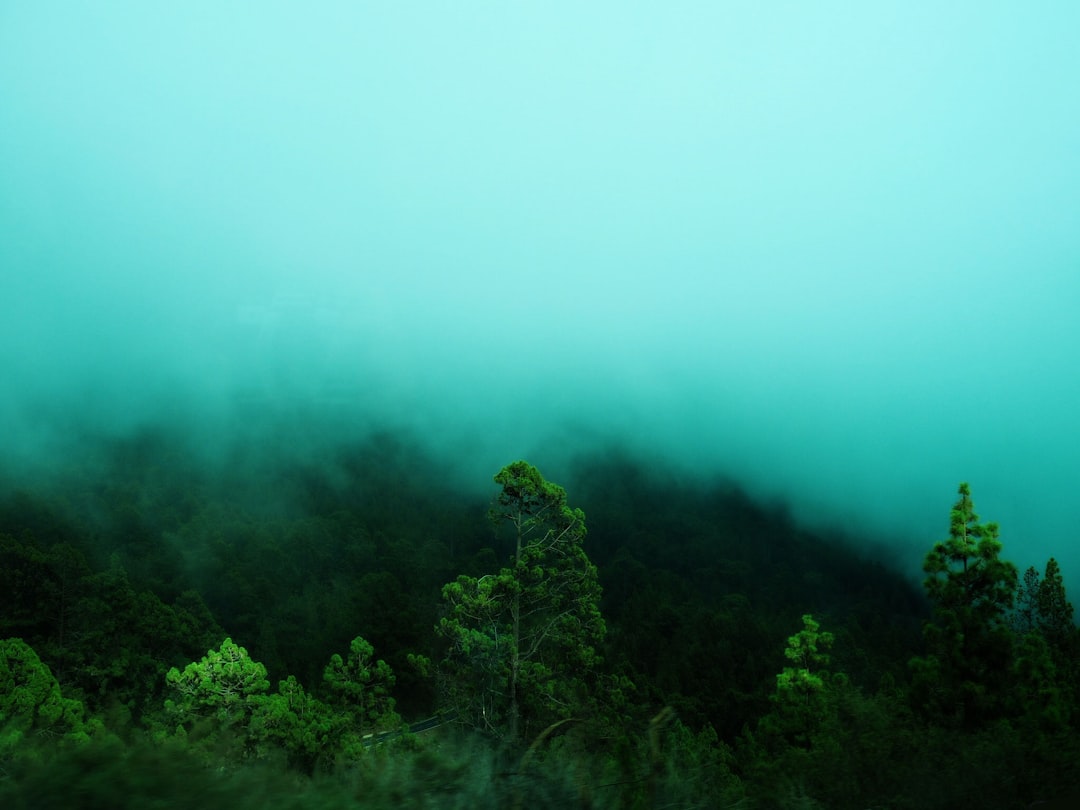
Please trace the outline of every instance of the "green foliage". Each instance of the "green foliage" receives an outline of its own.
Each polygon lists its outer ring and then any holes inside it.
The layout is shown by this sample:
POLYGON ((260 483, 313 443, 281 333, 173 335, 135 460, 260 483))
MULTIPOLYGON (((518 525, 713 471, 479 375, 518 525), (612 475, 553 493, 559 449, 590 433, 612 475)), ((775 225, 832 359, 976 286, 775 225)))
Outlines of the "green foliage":
POLYGON ((923 568, 928 575, 924 583, 927 593, 939 611, 949 611, 961 616, 963 621, 970 626, 1001 625, 1007 611, 1012 608, 1017 582, 1017 572, 1014 564, 1000 559, 1002 547, 997 523, 980 524, 971 499, 969 484, 963 482, 959 488, 959 499, 951 510, 949 539, 936 544, 926 557, 923 568))
POLYGON ((373 646, 358 635, 350 644, 349 653, 344 657, 334 653, 324 672, 324 680, 330 688, 334 704, 343 711, 349 727, 362 734, 381 726, 394 726, 399 720, 394 712, 395 700, 389 695, 397 679, 389 666, 383 659, 375 660, 373 646))
POLYGON ((1069 647, 1076 634, 1076 628, 1073 617, 1074 611, 1072 604, 1067 600, 1062 576, 1057 562, 1052 556, 1047 563, 1044 576, 1039 584, 1036 601, 1038 618, 1036 625, 1038 629, 1052 647, 1063 651, 1069 647))
POLYGON ((567 507, 565 489, 544 480, 537 469, 521 460, 503 468, 493 479, 502 488, 489 515, 496 525, 509 525, 513 547, 510 564, 497 573, 478 577, 462 575, 442 589, 447 611, 436 629, 451 645, 441 668, 446 689, 461 719, 516 741, 520 733, 556 720, 589 712, 591 679, 599 660, 597 648, 606 630, 599 608, 601 592, 596 569, 582 547, 586 532, 583 511, 567 507))
POLYGON ((251 765, 241 769, 207 768, 202 756, 195 756, 189 747, 176 741, 162 745, 145 743, 126 746, 114 739, 62 750, 48 744, 33 748, 31 754, 8 766, 6 778, 0 779, 0 805, 7 810, 41 810, 56 808, 85 808, 97 810, 141 810, 196 806, 202 810, 302 810, 347 806, 350 798, 343 792, 334 794, 310 784, 299 784, 294 776, 276 767, 251 765))
POLYGON ((1013 713, 1018 716, 1020 725, 1035 734, 1064 732, 1068 729, 1071 711, 1066 674, 1056 664, 1050 647, 1045 638, 1037 633, 1028 633, 1018 638, 1015 653, 1013 676, 1013 688, 1011 693, 1013 713))
POLYGON ((696 733, 681 722, 668 708, 653 717, 649 725, 649 776, 645 783, 647 806, 656 807, 702 808, 711 807, 737 807, 743 799, 743 786, 734 772, 734 754, 730 747, 718 738, 715 730, 708 725, 696 733))
POLYGON ((1039 623, 1039 596, 1040 576, 1038 570, 1032 565, 1025 571, 1022 579, 1018 584, 1015 601, 1015 608, 1012 617, 1012 628, 1016 633, 1021 635, 1037 631, 1039 623))
POLYGON ((758 724, 760 742, 766 749, 774 754, 791 746, 806 748, 810 745, 810 736, 823 722, 833 707, 830 694, 835 684, 847 682, 843 675, 832 676, 827 670, 830 660, 828 652, 834 641, 833 633, 822 631, 818 622, 808 613, 802 616, 803 629, 788 638, 784 654, 789 663, 775 678, 776 689, 772 697, 772 709, 758 724))
POLYGON ((923 567, 928 576, 923 583, 934 607, 933 621, 923 625, 929 654, 912 660, 915 699, 922 709, 938 721, 974 727, 1001 716, 1007 699, 1009 673, 1011 669, 1013 636, 1009 621, 1017 584, 1016 565, 999 558, 1002 548, 996 523, 979 524, 967 483, 960 484, 958 500, 951 511, 949 539, 936 544, 927 555, 923 567))
POLYGON ((121 705, 137 719, 161 703, 169 663, 182 661, 206 647, 220 631, 197 594, 186 591, 171 606, 149 591, 136 591, 115 558, 108 570, 87 576, 82 583, 84 591, 71 622, 73 632, 65 657, 73 681, 95 706, 121 705))
POLYGON ((115 555, 106 570, 93 572, 80 551, 62 543, 45 549, 0 535, 0 627, 20 634, 64 681, 66 691, 81 698, 90 710, 121 709, 138 720, 143 712, 160 705, 164 688, 164 676, 170 663, 179 662, 203 649, 219 631, 198 594, 188 591, 178 596, 171 606, 149 591, 136 591, 115 555))
POLYGON ((1078 741, 1069 736, 1033 737, 1030 730, 1003 721, 970 731, 929 724, 909 709, 905 696, 891 686, 868 695, 852 684, 833 682, 822 696, 825 704, 820 723, 810 732, 804 745, 775 746, 763 729, 742 739, 735 754, 748 792, 756 807, 821 807, 833 810, 864 810, 877 807, 901 810, 987 810, 1037 806, 1076 782, 1078 741))
POLYGON ((820 626, 810 614, 802 615, 803 629, 788 639, 788 645, 784 653, 786 658, 792 662, 792 666, 785 667, 781 673, 777 675, 777 695, 780 700, 793 700, 799 703, 808 704, 813 696, 820 693, 825 687, 826 670, 830 658, 826 651, 832 645, 834 638, 833 634, 820 631, 820 626))
POLYGON ((285 752, 289 766, 302 773, 313 774, 321 765, 326 765, 333 759, 341 733, 341 725, 327 706, 306 692, 293 675, 278 684, 278 692, 257 700, 249 723, 248 738, 258 755, 264 757, 269 754, 268 745, 279 748, 285 752))
POLYGON ((1066 597, 1062 576, 1057 562, 1052 556, 1048 561, 1042 579, 1034 567, 1027 569, 1019 592, 1017 609, 1013 617, 1013 626, 1018 633, 1014 673, 1016 682, 1013 696, 1016 713, 1033 734, 1064 732, 1079 709, 1077 696, 1080 691, 1080 677, 1076 675, 1080 658, 1080 632, 1073 622, 1073 607, 1066 597))
POLYGON ((246 649, 234 643, 231 638, 226 638, 218 650, 211 649, 200 661, 188 664, 182 672, 174 667, 166 674, 166 682, 178 695, 178 700, 171 702, 170 708, 185 719, 192 717, 213 717, 224 725, 246 724, 258 704, 258 699, 270 689, 265 666, 251 659, 246 649))
POLYGON ((481 504, 452 490, 438 466, 374 440, 253 474, 254 454, 230 460, 231 484, 220 486, 154 445, 121 449, 89 474, 58 486, 50 500, 0 495, 0 636, 20 637, 38 661, 18 646, 0 669, 0 807, 18 809, 56 806, 151 807, 196 802, 202 807, 696 807, 1005 808, 1056 800, 1080 780, 1077 632, 1056 560, 1026 573, 1010 617, 996 528, 980 525, 963 490, 946 540, 927 559, 934 609, 923 652, 915 645, 925 605, 886 565, 801 529, 783 510, 756 504, 738 491, 679 477, 658 487, 653 470, 634 463, 581 465, 572 487, 591 517, 566 506, 565 493, 521 461, 500 472, 489 532, 481 504), (518 748, 455 736, 451 723, 413 735, 390 735, 398 710, 413 719, 440 713, 507 738, 516 713, 518 748), (210 610, 251 650, 236 659, 212 649, 223 638, 210 610), (808 610, 829 617, 830 634, 807 622, 793 637, 790 619, 808 610), (604 584, 604 620, 586 561, 604 584), (102 746, 102 721, 124 739, 102 746), (428 678, 445 688, 439 706, 428 678), (367 639, 353 638, 360 619, 367 639))
POLYGON ((66 743, 82 743, 88 740, 90 734, 100 729, 100 722, 85 722, 85 711, 81 702, 63 696, 59 685, 49 668, 41 662, 34 650, 20 638, 9 638, 0 642, 0 757, 10 756, 23 738, 28 735, 48 736, 66 743))

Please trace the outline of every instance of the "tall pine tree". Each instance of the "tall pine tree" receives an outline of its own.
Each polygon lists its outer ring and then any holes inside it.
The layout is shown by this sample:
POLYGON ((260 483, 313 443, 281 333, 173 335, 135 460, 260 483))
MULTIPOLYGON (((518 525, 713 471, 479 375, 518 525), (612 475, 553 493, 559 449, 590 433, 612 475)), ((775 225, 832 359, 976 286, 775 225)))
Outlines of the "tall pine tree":
POLYGON ((1017 566, 999 557, 1002 550, 997 523, 980 523, 972 502, 969 484, 961 483, 958 500, 951 511, 949 538, 936 544, 926 556, 922 570, 928 575, 923 584, 933 604, 933 618, 923 626, 928 655, 912 660, 915 699, 932 718, 948 724, 975 727, 1000 715, 1005 701, 1012 662, 1013 636, 1009 620, 1017 585, 1017 566))
POLYGON ((567 507, 565 489, 544 479, 536 468, 522 460, 504 467, 493 479, 502 487, 490 515, 495 525, 508 527, 512 549, 508 566, 480 578, 462 575, 442 589, 448 610, 436 630, 451 643, 441 669, 459 718, 514 740, 531 728, 562 718, 575 717, 588 710, 591 701, 590 676, 598 660, 596 650, 606 630, 599 608, 601 591, 596 570, 582 546, 586 531, 583 511, 567 507))

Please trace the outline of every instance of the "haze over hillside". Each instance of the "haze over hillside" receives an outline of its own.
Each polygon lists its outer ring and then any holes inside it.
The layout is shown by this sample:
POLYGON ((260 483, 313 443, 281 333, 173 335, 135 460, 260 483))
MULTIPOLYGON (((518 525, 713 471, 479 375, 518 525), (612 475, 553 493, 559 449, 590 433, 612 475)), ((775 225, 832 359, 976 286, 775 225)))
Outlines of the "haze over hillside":
POLYGON ((760 496, 788 501, 801 519, 901 543, 915 572, 926 549, 943 536, 958 481, 969 480, 980 515, 1001 524, 1006 556, 1024 567, 1057 555, 1072 593, 1080 592, 1080 552, 1070 538, 1080 466, 1075 414, 1080 411, 1080 238, 1077 234, 1080 119, 1080 59, 1073 40, 1080 12, 1071 4, 908 3, 894 9, 785 4, 429 4, 191 4, 173 12, 130 1, 108 4, 39 2, 0 10, 0 421, 9 471, 70 461, 79 437, 155 424, 187 432, 212 453, 265 424, 275 440, 305 454, 376 425, 411 431, 479 490, 503 463, 524 456, 549 469, 594 444, 620 443, 701 476, 729 475, 760 496))

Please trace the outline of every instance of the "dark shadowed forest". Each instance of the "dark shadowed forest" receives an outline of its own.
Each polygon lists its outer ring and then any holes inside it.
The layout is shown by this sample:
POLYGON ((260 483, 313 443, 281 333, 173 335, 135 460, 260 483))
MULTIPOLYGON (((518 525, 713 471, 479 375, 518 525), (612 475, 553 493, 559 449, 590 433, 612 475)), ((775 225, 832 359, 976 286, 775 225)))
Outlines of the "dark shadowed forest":
POLYGON ((1012 808, 1065 806, 1080 777, 1080 638, 1056 560, 1021 572, 1009 559, 1009 529, 977 515, 970 487, 941 493, 941 531, 919 560, 907 560, 852 524, 842 534, 806 531, 780 505, 755 502, 730 481, 694 477, 613 447, 572 458, 554 472, 513 458, 484 485, 461 490, 436 456, 406 435, 378 431, 310 458, 270 446, 236 446, 212 465, 169 432, 148 430, 92 442, 44 474, 5 473, 0 509, 0 803, 9 808, 190 806, 191 796, 203 807, 1012 808), (904 575, 922 563, 925 583, 904 575))

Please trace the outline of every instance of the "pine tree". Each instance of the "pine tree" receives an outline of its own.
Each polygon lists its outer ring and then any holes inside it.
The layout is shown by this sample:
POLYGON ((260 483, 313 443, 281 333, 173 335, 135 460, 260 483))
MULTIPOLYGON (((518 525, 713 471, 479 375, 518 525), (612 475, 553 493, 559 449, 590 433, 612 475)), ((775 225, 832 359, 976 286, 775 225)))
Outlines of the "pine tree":
POLYGON ((759 723, 758 733, 763 744, 775 754, 791 746, 802 749, 810 747, 812 735, 832 710, 830 688, 834 678, 828 671, 831 658, 827 651, 834 642, 834 634, 820 630, 820 625, 810 614, 802 615, 803 629, 788 638, 784 654, 789 663, 776 677, 776 690, 772 698, 773 708, 759 723))
POLYGON ((777 677, 777 697, 782 700, 794 700, 805 705, 809 704, 812 696, 822 691, 825 687, 826 668, 831 658, 826 651, 832 645, 834 638, 833 634, 820 631, 820 626, 810 614, 802 615, 803 630, 789 638, 785 656, 794 665, 786 667, 777 677))
POLYGON ((1066 598, 1062 575, 1056 559, 1052 557, 1047 562, 1043 578, 1034 566, 1028 568, 1018 589, 1012 627, 1016 634, 1015 642, 1012 697, 1015 712, 1033 741, 1065 730, 1073 717, 1080 716, 1080 678, 1076 675, 1080 662, 1080 632, 1073 623, 1073 608, 1066 598))
POLYGON ((936 544, 927 555, 922 568, 928 575, 923 584, 933 604, 933 619, 923 626, 929 654, 912 660, 916 697, 935 719, 974 727, 1000 714, 1011 668, 1013 635, 1008 620, 1017 587, 1017 566, 999 557, 1002 549, 997 523, 980 524, 972 502, 969 484, 960 484, 959 497, 951 512, 949 539, 936 544))
POLYGON ((174 666, 166 675, 166 684, 178 694, 178 701, 166 701, 167 708, 184 720, 196 717, 213 717, 224 725, 236 725, 245 727, 261 697, 269 691, 266 666, 251 658, 245 648, 234 643, 231 638, 225 638, 218 651, 212 649, 198 662, 189 663, 182 672, 174 666))
POLYGON ((1012 624, 1014 631, 1021 636, 1038 630, 1040 577, 1039 572, 1034 566, 1030 566, 1025 572, 1022 580, 1018 586, 1015 603, 1016 607, 1013 617, 1012 624))
POLYGON ((85 721, 85 708, 80 701, 62 696, 60 686, 48 666, 40 660, 35 650, 19 638, 0 639, 0 761, 6 758, 21 739, 29 735, 67 742, 85 742, 93 731, 100 729, 100 721, 85 721))
POLYGON ((1075 626, 1073 620, 1073 607, 1067 599, 1060 569, 1056 559, 1051 557, 1047 563, 1044 575, 1038 587, 1036 602, 1038 609, 1038 626, 1052 648, 1062 649, 1067 646, 1070 638, 1075 635, 1075 626))
POLYGON ((373 646, 359 635, 351 641, 349 653, 344 657, 335 653, 324 671, 324 680, 332 691, 334 703, 342 709, 351 725, 363 734, 380 724, 392 726, 397 724, 398 718, 394 711, 395 702, 389 693, 397 681, 390 666, 382 659, 375 660, 373 646))
POLYGON ((509 526, 513 548, 508 567, 478 578, 462 575, 442 589, 448 612, 436 629, 451 645, 441 668, 460 719, 516 740, 528 725, 577 715, 589 702, 589 676, 598 661, 596 649, 606 630, 599 608, 601 591, 596 570, 582 547, 586 533, 584 512, 567 506, 565 489, 544 479, 536 468, 522 460, 504 467, 493 479, 502 488, 489 515, 496 526, 509 526))
POLYGON ((259 700, 252 716, 248 731, 248 743, 258 756, 265 756, 270 753, 267 749, 272 745, 285 751, 290 767, 311 775, 321 760, 326 761, 342 752, 343 724, 328 706, 306 692, 293 675, 278 682, 278 692, 259 700))

